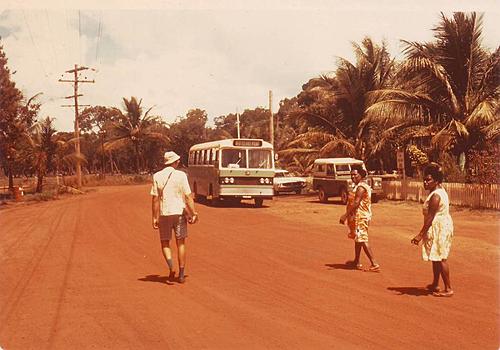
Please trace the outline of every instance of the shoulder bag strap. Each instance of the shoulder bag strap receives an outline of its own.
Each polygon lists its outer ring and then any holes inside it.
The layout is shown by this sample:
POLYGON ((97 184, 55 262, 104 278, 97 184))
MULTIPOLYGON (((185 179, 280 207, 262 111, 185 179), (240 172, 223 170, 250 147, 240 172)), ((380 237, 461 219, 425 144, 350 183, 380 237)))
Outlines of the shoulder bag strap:
POLYGON ((160 189, 157 182, 157 187, 159 188, 159 192, 158 195, 160 202, 162 201, 163 197, 163 192, 168 183, 169 180, 171 176, 174 171, 175 170, 171 171, 166 181, 164 186, 160 189))

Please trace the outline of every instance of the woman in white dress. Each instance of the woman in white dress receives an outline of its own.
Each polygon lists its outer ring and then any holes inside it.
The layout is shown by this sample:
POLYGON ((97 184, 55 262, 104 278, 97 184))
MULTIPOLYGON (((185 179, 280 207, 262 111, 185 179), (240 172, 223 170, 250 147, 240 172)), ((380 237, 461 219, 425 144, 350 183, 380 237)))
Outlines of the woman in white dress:
POLYGON ((442 186, 443 174, 441 167, 435 163, 431 163, 424 169, 424 188, 430 192, 423 206, 424 223, 419 233, 412 239, 412 243, 418 245, 422 240, 422 256, 424 261, 431 261, 433 268, 433 282, 427 286, 427 289, 432 292, 434 296, 441 297, 451 297, 453 293, 450 281, 449 265, 447 261, 451 246, 453 234, 453 222, 449 212, 449 199, 447 194, 442 186), (439 289, 439 279, 440 275, 443 281, 444 290, 439 289))

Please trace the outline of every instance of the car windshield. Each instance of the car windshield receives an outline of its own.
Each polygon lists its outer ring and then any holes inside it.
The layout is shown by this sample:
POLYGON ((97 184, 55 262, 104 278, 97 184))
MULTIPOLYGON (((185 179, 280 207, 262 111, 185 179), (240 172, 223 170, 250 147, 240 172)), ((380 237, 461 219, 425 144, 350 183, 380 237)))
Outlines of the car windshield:
POLYGON ((256 168, 271 169, 272 167, 272 151, 270 150, 256 149, 249 149, 248 152, 249 161, 248 162, 248 167, 251 168, 256 168))

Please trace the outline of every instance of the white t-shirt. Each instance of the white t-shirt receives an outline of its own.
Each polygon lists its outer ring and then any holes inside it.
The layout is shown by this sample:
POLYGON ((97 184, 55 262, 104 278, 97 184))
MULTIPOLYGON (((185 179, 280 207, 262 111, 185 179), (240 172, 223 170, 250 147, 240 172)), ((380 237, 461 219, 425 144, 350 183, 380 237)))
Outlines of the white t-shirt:
POLYGON ((163 197, 160 203, 160 216, 175 215, 180 215, 186 206, 185 201, 185 197, 191 194, 190 188, 186 174, 184 172, 177 170, 172 167, 167 167, 153 175, 153 184, 150 192, 152 196, 158 196, 161 189, 163 189, 163 197))

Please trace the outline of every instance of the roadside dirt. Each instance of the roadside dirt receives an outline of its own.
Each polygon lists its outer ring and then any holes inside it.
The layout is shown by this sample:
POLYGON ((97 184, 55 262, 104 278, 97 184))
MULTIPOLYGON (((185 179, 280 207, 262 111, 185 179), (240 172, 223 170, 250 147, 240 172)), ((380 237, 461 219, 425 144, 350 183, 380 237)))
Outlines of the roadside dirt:
POLYGON ((409 243, 423 223, 419 204, 383 201, 373 205, 374 215, 370 236, 374 252, 382 267, 380 274, 347 269, 344 263, 353 256, 353 242, 346 237, 346 228, 337 222, 344 209, 339 203, 320 204, 314 196, 283 195, 264 203, 264 208, 253 208, 250 202, 237 206, 209 207, 198 203, 200 223, 189 227, 187 281, 184 285, 166 282, 167 269, 161 255, 157 232, 151 228, 149 185, 101 187, 85 195, 32 205, 1 209, 0 217, 0 347, 4 349, 261 349, 415 349, 429 348, 450 349, 499 349, 499 212, 452 209, 456 232, 449 261, 455 295, 451 298, 436 298, 426 293, 424 286, 431 280, 431 264, 421 261, 419 249, 409 243))

